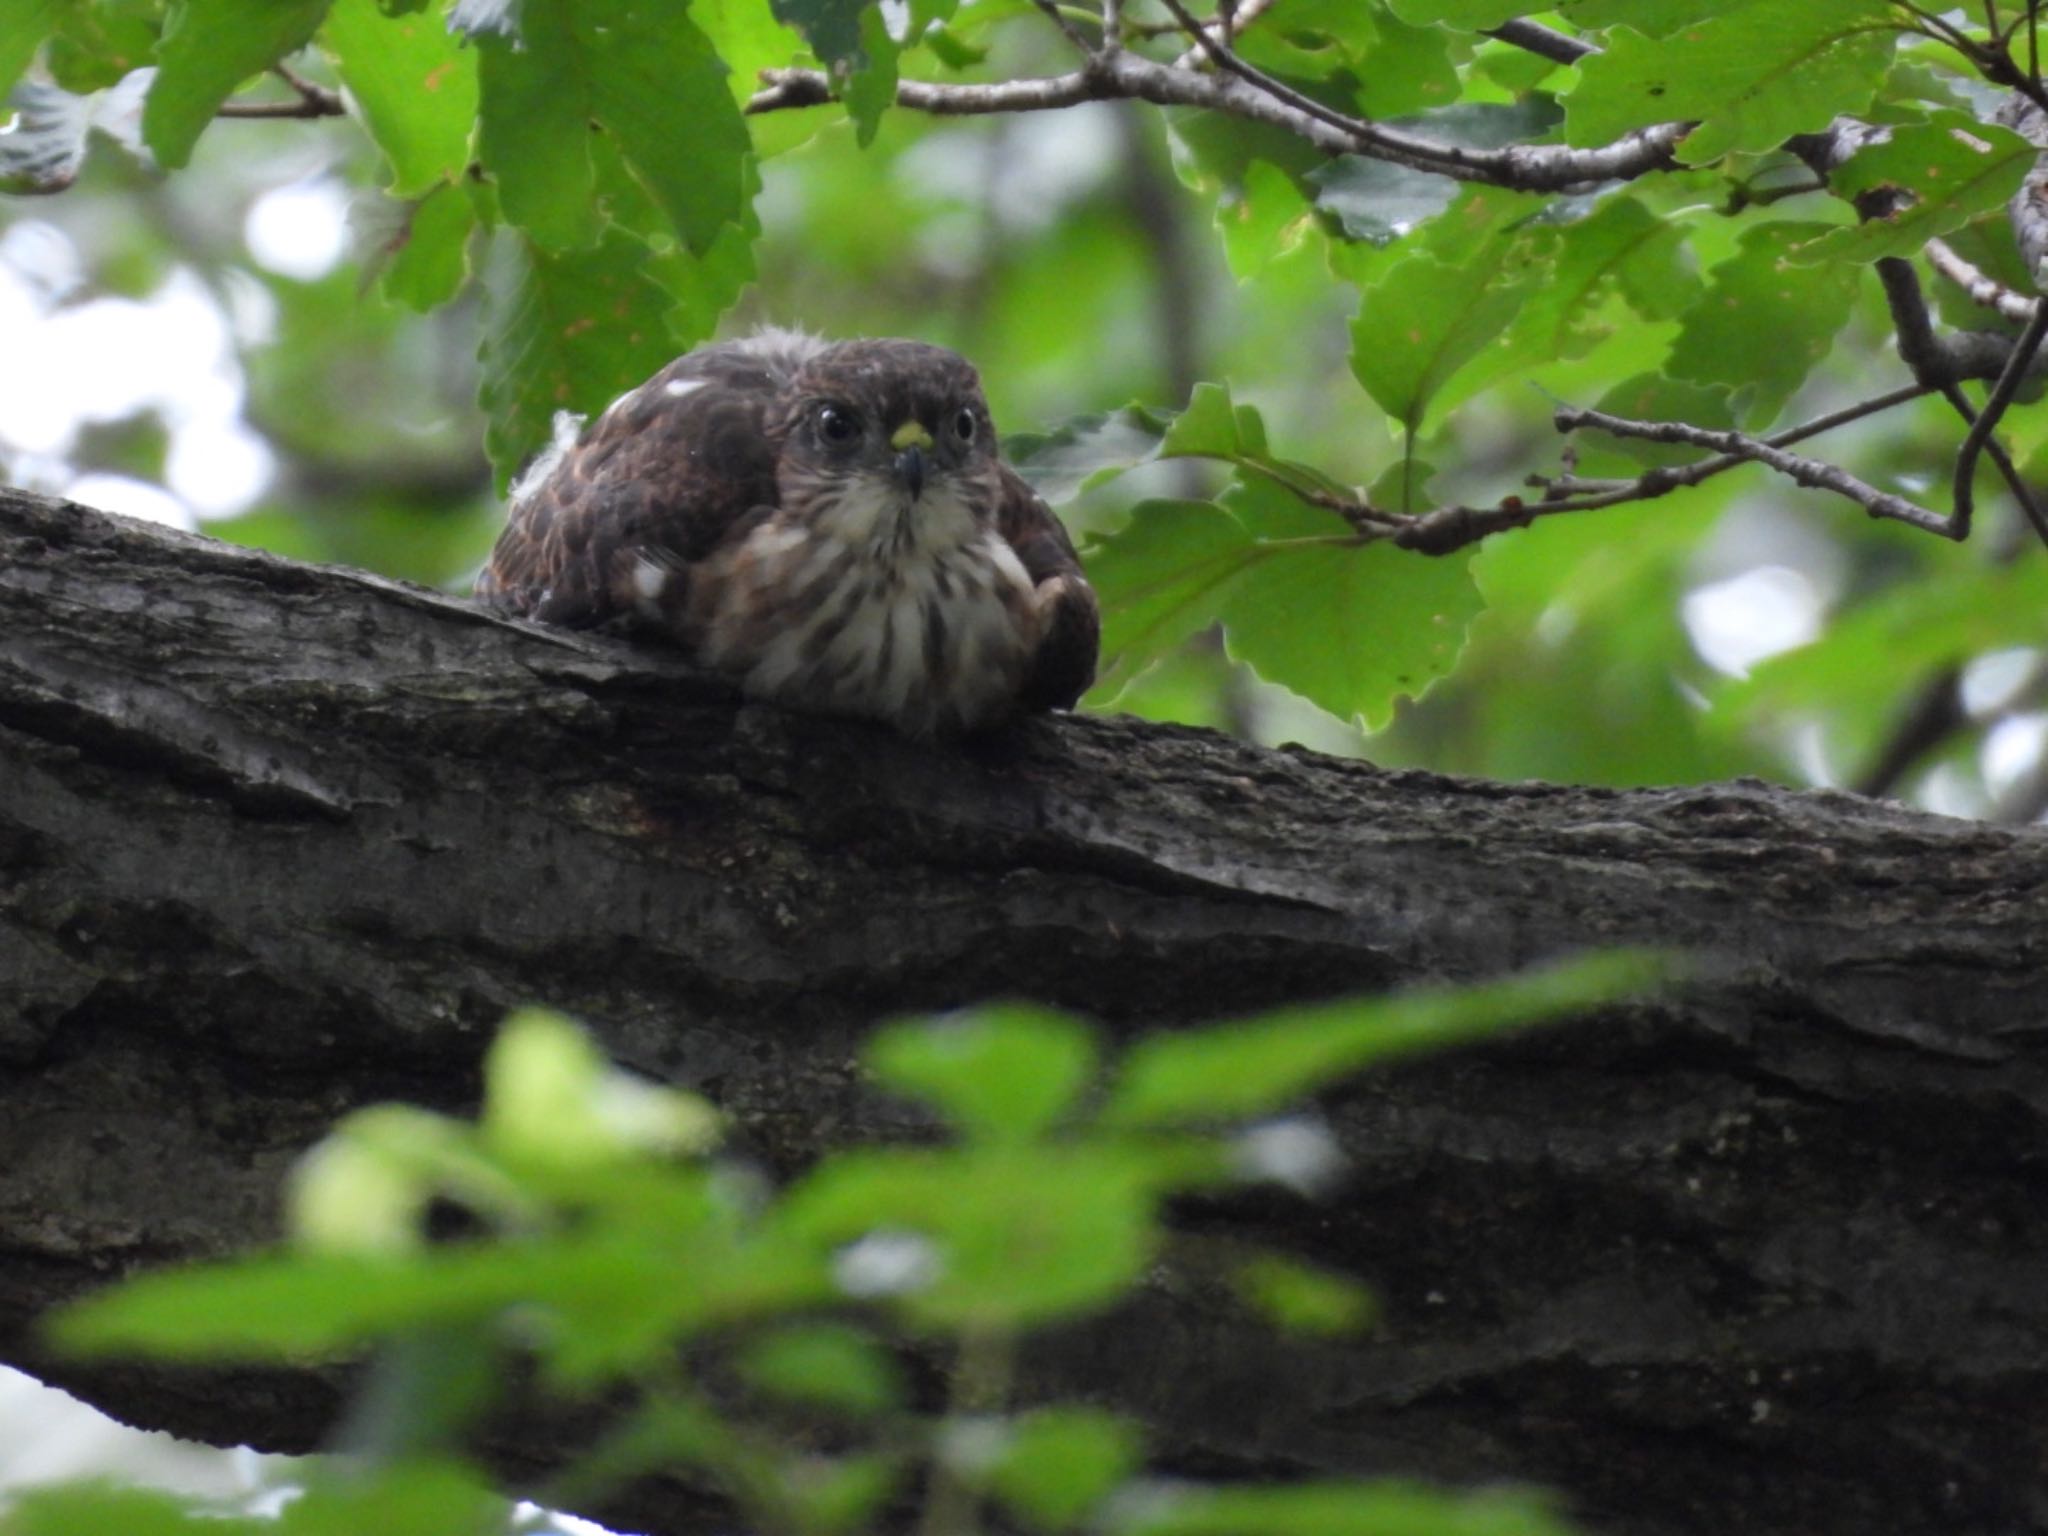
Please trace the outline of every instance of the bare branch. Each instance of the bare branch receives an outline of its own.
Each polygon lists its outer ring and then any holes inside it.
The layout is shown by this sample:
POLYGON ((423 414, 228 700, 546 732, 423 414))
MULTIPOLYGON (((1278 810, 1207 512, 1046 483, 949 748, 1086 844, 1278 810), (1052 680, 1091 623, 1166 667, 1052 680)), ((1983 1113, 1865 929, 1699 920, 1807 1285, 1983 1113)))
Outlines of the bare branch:
POLYGON ((1094 49, 1092 43, 1063 13, 1054 0, 1035 0, 1038 9, 1045 14, 1073 45, 1085 53, 1093 54, 1094 49))
MULTIPOLYGON (((1065 75, 966 85, 900 80, 896 99, 900 106, 937 115, 975 115, 1059 109, 1097 100, 1130 99, 1210 110, 1280 128, 1330 155, 1356 154, 1456 179, 1535 192, 1568 190, 1611 180, 1629 180, 1673 165, 1672 149, 1689 125, 1671 122, 1632 132, 1607 145, 1584 149, 1555 145, 1520 145, 1488 150, 1449 144, 1361 119, 1342 127, 1297 108, 1234 75, 1194 72, 1122 52, 1096 54, 1082 69, 1065 75)), ((832 100, 831 82, 818 70, 764 70, 764 88, 748 103, 749 114, 816 105, 832 100)))
POLYGON ((296 100, 280 102, 226 102, 216 110, 216 117, 240 119, 309 119, 342 116, 347 110, 339 93, 309 80, 280 63, 272 67, 272 72, 293 90, 296 100))
POLYGON ((1533 22, 1522 20, 1509 20, 1490 30, 1488 35, 1561 64, 1570 65, 1599 50, 1593 45, 1533 22))
MULTIPOLYGON (((1353 515, 1352 522, 1365 540, 1388 538, 1398 546, 1429 554, 1447 554, 1499 532, 1524 527, 1540 519, 1566 513, 1597 510, 1654 499, 1697 484, 1753 460, 1751 456, 1725 453, 1687 466, 1655 468, 1638 477, 1625 480, 1531 479, 1530 484, 1545 487, 1546 495, 1532 502, 1513 497, 1493 507, 1442 507, 1384 528, 1353 515)), ((1781 448, 1930 393, 1932 386, 1915 384, 1830 412, 1763 440, 1768 447, 1781 448)), ((1383 523, 1390 514, 1376 514, 1383 523)))
POLYGON ((1352 134, 1371 130, 1369 123, 1340 112, 1264 73, 1239 58, 1230 46, 1227 25, 1221 30, 1206 28, 1186 10, 1180 0, 1159 0, 1195 41, 1198 47, 1215 65, 1276 100, 1341 131, 1352 134))
MULTIPOLYGON (((1230 18, 1229 35, 1237 35, 1272 8, 1278 0, 1240 0, 1230 18)), ((1198 43, 1174 60, 1174 67, 1191 70, 1197 67, 1204 57, 1202 44, 1198 43)), ((1221 18, 1202 29, 1205 36, 1221 41, 1227 36, 1221 18)))
POLYGON ((1965 259, 1942 239, 1934 238, 1926 242, 1925 253, 1931 266, 1944 277, 1959 287, 1972 302, 1994 311, 2003 318, 2024 324, 2032 319, 2040 305, 2038 297, 2028 297, 1999 282, 1965 259))
POLYGON ((1553 417, 1559 431, 1590 427, 1618 436, 1663 443, 1686 444, 1712 449, 1722 454, 1764 464, 1803 486, 1830 490, 1859 504, 1874 518, 1899 521, 1951 540, 1960 539, 1968 529, 1958 530, 1951 520, 1904 498, 1877 489, 1839 467, 1787 451, 1768 442, 1737 432, 1697 427, 1687 423, 1636 421, 1586 409, 1564 406, 1553 417))
MULTIPOLYGON (((1951 516, 1961 538, 1967 534, 1974 506, 1974 479, 1977 459, 1991 441, 1991 435, 2013 399, 2048 333, 2048 306, 2040 306, 2014 345, 2006 364, 1987 397, 1958 454, 1954 478, 1954 504, 1951 516)), ((2048 527, 2029 497, 2022 493, 2021 498, 2045 543, 2048 543, 2048 527)), ((2018 479, 2016 469, 2010 479, 2018 479)))
MULTIPOLYGON (((1901 257, 1879 258, 1876 267, 1894 322, 1900 356, 1912 370, 1917 381, 1935 387, 1961 419, 1975 428, 1979 415, 1959 385, 1963 378, 2002 377, 2015 352, 2006 337, 1986 332, 1967 331, 1944 337, 1936 336, 1915 269, 1901 257)), ((2048 520, 2013 461, 1996 439, 1986 437, 1982 443, 2030 524, 2044 543, 2048 543, 2048 520)), ((1967 504, 1962 523, 1966 532, 1969 518, 1967 504)))

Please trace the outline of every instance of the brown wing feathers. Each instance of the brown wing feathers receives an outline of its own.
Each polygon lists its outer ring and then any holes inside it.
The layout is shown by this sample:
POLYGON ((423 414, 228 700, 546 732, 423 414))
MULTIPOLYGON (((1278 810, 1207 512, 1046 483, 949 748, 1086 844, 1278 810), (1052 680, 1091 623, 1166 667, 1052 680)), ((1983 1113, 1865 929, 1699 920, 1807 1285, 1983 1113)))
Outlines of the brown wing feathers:
MULTIPOLYGON (((475 589, 479 598, 496 609, 570 627, 657 630, 693 648, 700 639, 686 627, 693 568, 778 514, 778 461, 785 437, 812 407, 786 387, 802 368, 848 369, 894 403, 896 391, 960 387, 932 384, 952 370, 973 389, 973 373, 957 357, 911 343, 866 342, 830 347, 791 333, 767 333, 749 341, 704 348, 680 358, 619 400, 571 441, 559 441, 515 486, 507 525, 475 589)), ((1028 710, 1071 707, 1093 680, 1099 641, 1099 613, 1071 541, 1055 515, 1011 469, 1002 465, 994 531, 1013 548, 1034 588, 1035 640, 1014 703, 1028 710)))

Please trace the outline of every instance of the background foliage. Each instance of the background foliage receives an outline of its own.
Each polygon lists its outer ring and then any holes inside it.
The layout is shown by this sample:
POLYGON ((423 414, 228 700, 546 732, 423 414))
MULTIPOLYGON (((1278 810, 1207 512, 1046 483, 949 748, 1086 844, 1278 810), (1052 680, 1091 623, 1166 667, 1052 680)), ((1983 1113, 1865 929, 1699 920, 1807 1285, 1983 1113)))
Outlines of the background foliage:
MULTIPOLYGON (((1332 500, 1401 512, 1536 496, 1528 475, 1629 476, 1703 451, 1578 433, 1573 467, 1548 417, 1556 401, 1759 434, 1911 383, 1869 263, 1939 236, 2010 288, 2031 292, 2002 207, 2031 163, 2031 146, 1991 120, 2033 38, 2024 6, 1941 14, 1897 2, 1564 4, 1534 21, 1581 60, 1485 33, 1527 10, 1506 0, 1244 0, 1236 53, 1314 106, 1482 152, 1508 142, 1596 148, 1671 120, 1702 119, 1671 156, 1616 181, 1534 190, 1449 179, 1214 110, 1099 100, 1040 114, 946 116, 889 104, 899 80, 968 86, 1068 72, 1102 34, 1092 10, 1001 0, 707 0, 660 8, 621 0, 0 0, 0 77, 18 112, 0 147, 0 326, 16 343, 0 402, 0 466, 19 482, 176 518, 198 516, 219 536, 459 587, 490 541, 499 486, 563 408, 591 410, 690 343, 769 319, 838 334, 907 333, 958 347, 981 366, 998 418, 1054 496, 1137 462, 1066 506, 1111 608, 1109 667, 1090 703, 1443 769, 1627 785, 1753 774, 1897 790, 1945 810, 2031 818, 2048 798, 2036 615, 2048 573, 1987 466, 1983 527, 1960 549, 1750 467, 1662 499, 1561 516, 1435 557, 1359 540, 1332 500), (1822 182, 1782 146, 1841 112, 1896 130, 1822 182), (823 64, 843 102, 779 85, 774 110, 742 115, 767 69, 823 64)), ((1940 510, 1963 425, 1933 394, 1830 435, 1821 457, 1940 510)), ((1165 7, 1121 6, 1129 52, 1218 77, 1165 7)), ((2010 336, 2019 326, 1933 277, 1942 322, 2010 336)), ((2001 428, 2030 473, 2048 435, 2024 400, 2001 428)))
POLYGON ((300 1368, 371 1353, 376 1363, 331 1447, 346 1456, 293 1469, 256 1496, 202 1502, 100 1482, 28 1491, 0 1510, 0 1526, 17 1536, 110 1532, 312 1533, 370 1528, 446 1536, 542 1527, 549 1509, 591 1509, 648 1474, 684 1472, 718 1490, 762 1536, 826 1536, 914 1528, 928 1536, 969 1536, 985 1528, 1153 1536, 1563 1536, 1545 1501, 1518 1490, 1443 1494, 1387 1479, 1235 1484, 1146 1474, 1144 1425, 1100 1406, 1017 1399, 1021 1362, 1042 1330, 1109 1313, 1162 1267, 1289 1332, 1327 1339, 1369 1324, 1371 1298, 1345 1275, 1281 1252, 1211 1251, 1164 1221, 1171 1198, 1274 1183, 1311 1197, 1328 1191, 1342 1164, 1331 1136, 1295 1101, 1387 1060, 1582 1011, 1650 986, 1667 967, 1650 955, 1611 953, 1477 987, 1313 1005, 1143 1040, 1110 1062, 1083 1020, 1020 1004, 892 1024, 868 1045, 863 1064, 878 1087, 919 1105, 944 1142, 835 1150, 779 1191, 744 1156, 716 1156, 720 1118, 704 1100, 614 1070, 568 1020, 535 1010, 510 1019, 484 1062, 483 1106, 475 1124, 396 1104, 357 1110, 300 1161, 291 1193, 292 1243, 273 1252, 129 1280, 52 1318, 51 1336, 72 1353, 300 1368), (565 1430, 560 1464, 517 1511, 463 1453, 466 1433, 509 1399, 568 1405, 602 1424, 594 1438, 565 1430))

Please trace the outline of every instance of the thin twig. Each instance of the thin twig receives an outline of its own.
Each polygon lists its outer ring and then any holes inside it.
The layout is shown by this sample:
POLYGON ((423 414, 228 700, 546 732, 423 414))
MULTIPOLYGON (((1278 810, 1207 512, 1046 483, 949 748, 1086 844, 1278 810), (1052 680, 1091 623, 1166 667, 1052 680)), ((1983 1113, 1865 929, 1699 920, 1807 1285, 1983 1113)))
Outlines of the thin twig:
MULTIPOLYGON (((1553 516, 1657 499, 1754 460, 1754 454, 1726 453, 1685 466, 1655 468, 1632 480, 1584 481, 1573 478, 1530 483, 1548 486, 1548 493, 1539 500, 1508 499, 1492 507, 1449 506, 1404 519, 1380 512, 1378 524, 1354 517, 1353 523, 1361 543, 1386 539, 1404 548, 1431 555, 1448 554, 1496 533, 1520 528, 1553 516)), ((1914 384, 1833 411, 1762 440, 1764 448, 1778 449, 1932 392, 1932 386, 1914 384)), ((1568 466, 1576 461, 1569 442, 1564 452, 1568 466)))
POLYGON ((1940 274, 1959 287, 1972 302, 1994 311, 2003 318, 2023 324, 2032 319, 2040 307, 2040 299, 2026 296, 1991 277, 1959 254, 1944 239, 1930 238, 1923 249, 1930 265, 1940 274))
MULTIPOLYGON (((1951 518, 1958 528, 1957 538, 1967 536, 1974 506, 1974 478, 1977 461, 2018 389, 2048 332, 2048 306, 2040 306, 2017 341, 1959 451, 1954 480, 1954 502, 1951 518)), ((2036 513, 2034 520, 2044 542, 2048 544, 2048 527, 2036 513)))
MULTIPOLYGON (((1916 272, 1903 258, 1887 257, 1878 259, 1876 266, 1894 323, 1899 353, 1919 382, 1934 386, 1963 422, 1974 428, 1979 414, 1959 385, 1962 379, 2001 376, 2013 353, 2009 339, 1988 332, 1964 332, 1946 337, 1937 336, 1916 272)), ((2032 528, 2048 544, 2048 518, 2004 447, 1992 436, 1983 445, 2032 528)))
MULTIPOLYGON (((1241 0, 1230 17, 1230 26, 1227 33, 1220 18, 1203 30, 1219 40, 1226 40, 1228 35, 1241 35, 1246 28, 1272 8, 1278 0, 1241 0)), ((1199 42, 1174 60, 1174 68, 1195 69, 1203 57, 1203 48, 1199 42)), ((1185 26, 1177 22, 1183 31, 1185 26)))
POLYGON ((1509 20, 1488 31, 1488 35, 1564 65, 1570 65, 1600 50, 1593 45, 1536 23, 1524 20, 1509 20))
POLYGON ((1874 518, 1899 521, 1952 540, 1962 536, 1948 518, 1901 497, 1872 487, 1841 467, 1789 452, 1766 441, 1737 432, 1703 428, 1686 423, 1637 421, 1591 410, 1565 406, 1554 413, 1554 422, 1560 432, 1589 427, 1618 436, 1654 442, 1690 444, 1766 465, 1803 486, 1830 490, 1859 504, 1874 518))
POLYGON ((1038 9, 1047 16, 1071 43, 1085 54, 1093 54, 1094 46, 1075 24, 1066 17, 1054 0, 1033 0, 1038 9))
POLYGON ((296 99, 288 102, 226 102, 216 109, 216 117, 244 119, 308 119, 342 116, 347 110, 339 93, 304 78, 280 62, 272 66, 272 72, 292 89, 296 99))
POLYGON ((1159 0, 1214 64, 1275 99, 1346 133, 1369 131, 1371 125, 1362 120, 1338 111, 1268 75, 1238 57, 1228 44, 1228 28, 1213 32, 1187 11, 1180 0, 1159 0))

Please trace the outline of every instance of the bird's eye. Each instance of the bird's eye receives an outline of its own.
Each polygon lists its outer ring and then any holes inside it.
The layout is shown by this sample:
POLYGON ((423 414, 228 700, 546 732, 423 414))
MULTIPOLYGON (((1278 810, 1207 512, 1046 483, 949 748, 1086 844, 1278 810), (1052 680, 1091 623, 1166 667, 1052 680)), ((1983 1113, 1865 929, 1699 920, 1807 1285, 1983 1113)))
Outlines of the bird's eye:
POLYGON ((962 408, 955 418, 954 427, 958 438, 964 443, 972 443, 977 429, 977 419, 971 408, 962 408))
POLYGON ((836 444, 850 443, 860 435, 860 421, 852 411, 839 406, 827 405, 820 409, 817 419, 818 430, 825 441, 836 444))

